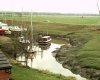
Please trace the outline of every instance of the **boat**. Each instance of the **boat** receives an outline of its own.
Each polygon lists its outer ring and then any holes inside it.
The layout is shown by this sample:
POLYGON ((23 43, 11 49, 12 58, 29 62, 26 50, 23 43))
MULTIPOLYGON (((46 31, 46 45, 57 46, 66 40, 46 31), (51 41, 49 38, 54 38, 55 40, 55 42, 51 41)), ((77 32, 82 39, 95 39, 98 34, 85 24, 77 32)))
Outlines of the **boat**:
POLYGON ((41 50, 45 50, 49 49, 51 44, 43 45, 41 45, 40 43, 39 48, 41 48, 41 50))
POLYGON ((29 28, 28 29, 28 33, 27 31, 29 40, 30 43, 27 50, 28 53, 36 53, 36 52, 33 48, 34 45, 33 40, 33 24, 32 19, 33 13, 31 11, 31 24, 29 28))
POLYGON ((11 34, 11 30, 10 32, 9 27, 7 24, 0 22, 0 34, 11 34))
POLYGON ((4 35, 5 34, 5 30, 1 29, 0 30, 0 35, 4 35))
POLYGON ((24 36, 20 36, 22 37, 18 37, 19 42, 24 44, 25 43, 30 43, 30 42, 27 38, 26 40, 24 36))
POLYGON ((10 31, 14 31, 19 32, 17 31, 21 32, 23 30, 17 26, 9 26, 10 28, 9 27, 10 31))
POLYGON ((38 40, 38 44, 40 45, 44 45, 51 44, 51 40, 52 40, 50 36, 40 36, 38 40))

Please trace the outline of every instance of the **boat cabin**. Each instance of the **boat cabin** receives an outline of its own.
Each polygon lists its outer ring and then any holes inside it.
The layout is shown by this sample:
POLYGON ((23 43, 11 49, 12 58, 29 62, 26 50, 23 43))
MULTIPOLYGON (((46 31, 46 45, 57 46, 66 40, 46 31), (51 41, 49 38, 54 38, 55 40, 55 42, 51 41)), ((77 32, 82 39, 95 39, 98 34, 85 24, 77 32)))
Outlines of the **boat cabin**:
POLYGON ((29 45, 30 42, 27 38, 26 40, 24 36, 21 37, 18 37, 19 42, 22 43, 28 43, 29 45))
POLYGON ((49 36, 41 36, 38 41, 39 44, 44 44, 42 45, 46 44, 50 44, 51 42, 51 37, 49 36))

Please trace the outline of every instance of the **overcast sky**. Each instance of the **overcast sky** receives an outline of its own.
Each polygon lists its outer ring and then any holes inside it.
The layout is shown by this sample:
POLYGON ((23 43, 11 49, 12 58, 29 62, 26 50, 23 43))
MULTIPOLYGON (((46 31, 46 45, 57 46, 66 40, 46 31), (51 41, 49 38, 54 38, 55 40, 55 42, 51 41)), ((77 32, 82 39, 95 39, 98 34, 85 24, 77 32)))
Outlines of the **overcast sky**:
MULTIPOLYGON (((98 10, 96 2, 99 2, 100 3, 100 1, 98 0, 99 1, 95 0, 0 0, 0 11, 6 11, 4 10, 9 11, 23 11, 21 10, 26 11, 31 11, 31 10, 35 12, 53 12, 68 13, 91 13, 96 14, 94 13, 98 14, 98 10)), ((100 4, 98 5, 100 6, 100 4)))

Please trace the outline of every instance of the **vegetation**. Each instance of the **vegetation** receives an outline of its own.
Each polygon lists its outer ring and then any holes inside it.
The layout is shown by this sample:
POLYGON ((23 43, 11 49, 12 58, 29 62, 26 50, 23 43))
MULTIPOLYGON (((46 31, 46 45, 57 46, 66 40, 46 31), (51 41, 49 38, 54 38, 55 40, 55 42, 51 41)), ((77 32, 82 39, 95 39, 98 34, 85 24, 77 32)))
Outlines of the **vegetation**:
MULTIPOLYGON (((82 25, 80 24, 85 25, 87 24, 88 25, 100 25, 100 16, 81 16, 83 15, 79 16, 73 16, 59 15, 51 15, 53 14, 49 15, 42 15, 36 14, 38 15, 34 14, 33 17, 33 22, 37 22, 48 23, 55 23, 68 24, 72 24, 76 25, 74 24, 78 25, 82 25)), ((32 16, 28 15, 23 15, 25 14, 21 15, 15 15, 14 13, 10 15, 6 15, 6 17, 4 13, 4 15, 0 15, 0 19, 3 20, 7 19, 8 21, 8 19, 10 20, 14 19, 12 20, 19 20, 20 21, 21 20, 26 21, 30 21, 31 20, 30 17, 32 16), (13 18, 12 16, 13 14, 13 18)))
MULTIPOLYGON (((100 43, 99 45, 100 41, 100 32, 92 32, 91 34, 92 38, 78 50, 77 56, 80 62, 83 66, 97 69, 100 69, 100 63, 99 65, 100 61, 100 53, 99 55, 100 51, 100 43)), ((90 35, 90 34, 89 33, 89 35, 90 35)))
POLYGON ((12 70, 12 79, 17 80, 76 80, 72 77, 66 77, 59 75, 50 73, 50 72, 45 71, 41 71, 28 68, 27 68, 17 65, 14 64, 12 70))

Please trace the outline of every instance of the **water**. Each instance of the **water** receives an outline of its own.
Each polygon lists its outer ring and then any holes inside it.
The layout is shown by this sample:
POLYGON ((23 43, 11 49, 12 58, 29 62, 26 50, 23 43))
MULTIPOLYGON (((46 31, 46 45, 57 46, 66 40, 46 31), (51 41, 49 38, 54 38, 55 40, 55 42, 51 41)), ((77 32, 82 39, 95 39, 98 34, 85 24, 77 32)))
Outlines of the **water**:
MULTIPOLYGON (((50 46, 33 46, 33 47, 36 51, 36 53, 32 54, 30 54, 26 57, 28 58, 25 58, 25 54, 21 55, 18 56, 17 60, 20 61, 25 61, 26 59, 27 63, 27 64, 29 67, 41 70, 47 70, 54 73, 61 74, 65 76, 72 76, 76 78, 76 80, 86 80, 86 79, 81 77, 81 76, 74 74, 69 70, 62 67, 62 65, 56 61, 56 60, 52 55, 54 54, 52 52, 58 48, 60 48, 62 44, 58 44, 53 43, 52 42, 50 46)), ((24 65, 25 65, 25 62, 20 62, 24 65)))

